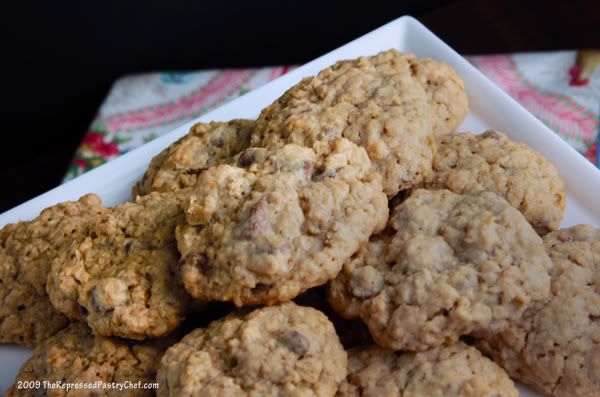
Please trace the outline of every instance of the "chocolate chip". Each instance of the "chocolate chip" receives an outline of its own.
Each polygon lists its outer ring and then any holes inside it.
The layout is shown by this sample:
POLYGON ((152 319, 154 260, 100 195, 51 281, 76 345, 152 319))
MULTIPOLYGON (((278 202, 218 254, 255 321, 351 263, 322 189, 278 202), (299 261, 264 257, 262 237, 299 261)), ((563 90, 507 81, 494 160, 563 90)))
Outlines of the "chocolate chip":
POLYGON ((213 270, 213 266, 210 260, 206 254, 202 253, 196 253, 185 256, 182 260, 183 263, 194 267, 198 268, 202 274, 207 275, 213 270))
POLYGON ((17 306, 17 310, 19 311, 23 311, 26 307, 25 305, 21 304, 17 306))
POLYGON ((600 316, 595 316, 591 314, 589 316, 589 320, 592 322, 600 321, 600 316))
POLYGON ((384 286, 384 279, 380 272, 371 266, 366 266, 355 270, 349 284, 351 294, 358 298, 368 298, 377 294, 383 290, 384 286))
POLYGON ((306 337, 297 331, 293 330, 282 335, 280 339, 281 343, 301 358, 307 353, 310 347, 310 344, 306 337))
POLYGON ((210 141, 211 145, 221 148, 224 146, 224 141, 223 137, 215 137, 210 141))
POLYGON ((260 236, 268 234, 272 232, 272 228, 268 218, 268 211, 269 205, 265 199, 261 199, 250 207, 247 220, 244 223, 242 229, 242 235, 250 239, 256 238, 260 236))
POLYGON ((246 168, 253 164, 255 161, 255 154, 254 150, 250 149, 249 149, 240 154, 240 155, 237 162, 240 167, 246 168))

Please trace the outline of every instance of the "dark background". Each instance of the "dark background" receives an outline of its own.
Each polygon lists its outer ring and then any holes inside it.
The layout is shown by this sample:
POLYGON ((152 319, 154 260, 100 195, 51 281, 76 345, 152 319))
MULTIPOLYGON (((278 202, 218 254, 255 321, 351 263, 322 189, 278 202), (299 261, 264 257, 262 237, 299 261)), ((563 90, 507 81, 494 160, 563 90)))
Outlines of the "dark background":
POLYGON ((113 80, 125 74, 157 70, 179 70, 224 67, 243 67, 276 64, 301 64, 404 14, 415 16, 461 54, 474 54, 600 47, 600 1, 520 1, 434 0, 296 1, 223 0, 219 1, 62 1, 25 2, 3 7, 1 29, 3 49, 1 67, 3 104, 1 108, 2 136, 0 143, 0 213, 59 184, 71 157, 113 80))

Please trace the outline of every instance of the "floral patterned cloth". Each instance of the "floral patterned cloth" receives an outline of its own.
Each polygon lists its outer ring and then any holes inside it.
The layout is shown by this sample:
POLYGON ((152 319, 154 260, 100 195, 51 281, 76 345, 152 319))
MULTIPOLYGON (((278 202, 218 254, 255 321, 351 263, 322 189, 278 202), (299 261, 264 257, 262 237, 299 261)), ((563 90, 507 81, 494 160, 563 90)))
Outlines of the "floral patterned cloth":
POLYGON ((600 51, 561 51, 561 52, 516 54, 510 55, 482 56, 469 57, 470 61, 493 81, 549 127, 597 166, 600 166, 600 160, 597 148, 599 143, 600 79, 600 67, 596 67, 599 60, 600 51))
MULTIPOLYGON (((293 68, 288 66, 279 66, 256 69, 231 69, 190 72, 168 72, 128 76, 116 81, 77 151, 65 177, 66 181, 170 131, 176 127, 282 75, 293 68)), ((600 51, 566 51, 560 52, 467 57, 475 66, 596 165, 600 167, 600 155, 597 149, 600 138, 599 130, 600 92, 600 68, 596 67, 600 51)))

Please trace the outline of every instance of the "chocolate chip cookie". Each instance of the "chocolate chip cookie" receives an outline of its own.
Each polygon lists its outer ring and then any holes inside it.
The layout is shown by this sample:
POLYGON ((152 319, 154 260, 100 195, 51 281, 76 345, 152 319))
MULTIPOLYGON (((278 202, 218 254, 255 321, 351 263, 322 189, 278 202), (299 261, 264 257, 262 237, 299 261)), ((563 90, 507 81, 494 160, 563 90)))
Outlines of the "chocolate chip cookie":
POLYGON ((524 144, 512 141, 504 134, 490 129, 479 136, 468 133, 452 134, 441 137, 438 141, 438 148, 433 164, 434 171, 424 185, 430 188, 445 188, 460 194, 488 190, 503 196, 511 205, 520 210, 538 232, 543 233, 559 228, 564 212, 566 200, 566 192, 565 185, 554 165, 540 154, 524 144))
POLYGON ((339 137, 344 137, 364 148, 377 171, 382 175, 384 192, 390 197, 399 191, 418 185, 431 171, 431 164, 435 149, 433 129, 434 109, 423 86, 413 74, 412 55, 402 54, 394 50, 389 50, 370 57, 362 57, 355 60, 342 61, 320 72, 317 76, 306 78, 261 112, 251 141, 253 146, 279 148, 288 142, 313 148, 317 150, 326 142, 339 137))
POLYGON ((141 339, 165 335, 174 330, 182 321, 187 309, 188 297, 179 279, 177 265, 179 257, 175 242, 175 226, 183 220, 182 200, 187 196, 183 190, 176 193, 154 193, 139 197, 135 203, 126 203, 108 209, 101 215, 96 217, 85 238, 64 251, 53 261, 47 284, 47 290, 53 305, 71 319, 87 322, 95 333, 105 336, 118 336, 131 339, 141 339))
POLYGON ((340 384, 346 375, 347 357, 332 325, 324 314, 314 309, 300 306, 290 302, 284 304, 258 309, 246 315, 235 314, 214 322, 206 328, 197 329, 167 350, 161 361, 157 378, 159 384, 158 395, 163 397, 188 395, 217 396, 334 396, 340 384))
POLYGON ((256 123, 251 120, 236 119, 228 122, 221 122, 199 123, 190 128, 189 133, 168 147, 155 157, 151 161, 148 169, 143 177, 132 189, 132 196, 134 200, 139 195, 144 195, 154 191, 164 192, 177 190, 193 186, 201 172, 211 166, 220 164, 229 160, 235 155, 249 146, 250 136, 256 123))
POLYGON ((551 265, 541 239, 521 214, 497 194, 486 192, 458 195, 447 190, 430 191, 419 189, 395 209, 383 234, 372 238, 368 247, 346 263, 332 290, 337 292, 330 298, 335 308, 343 307, 342 313, 349 317, 358 313, 367 324, 376 342, 384 347, 396 350, 421 350, 457 341, 462 334, 489 335, 503 331, 531 305, 548 298, 550 282, 548 271, 551 265))
POLYGON ((186 290, 197 299, 231 301, 238 306, 263 303, 268 304, 289 300, 311 287, 323 284, 336 276, 345 260, 375 231, 383 227, 387 219, 387 200, 382 190, 380 176, 371 170, 371 164, 364 150, 344 138, 330 141, 326 155, 317 155, 312 149, 291 144, 276 150, 250 148, 237 156, 237 165, 222 165, 211 168, 202 173, 185 207, 186 224, 177 227, 178 248, 181 253, 181 273, 186 290))
POLYGON ((343 266, 341 271, 334 280, 329 283, 328 290, 328 302, 336 312, 346 319, 354 319, 360 317, 360 311, 363 300, 368 297, 373 296, 380 292, 384 286, 384 279, 379 273, 379 269, 385 269, 381 266, 385 261, 391 237, 382 235, 375 235, 370 238, 368 243, 363 245, 343 266))
POLYGON ((36 347, 31 358, 22 365, 14 386, 6 392, 8 397, 59 396, 115 396, 154 396, 156 391, 152 385, 155 381, 156 370, 161 357, 169 343, 165 341, 155 341, 151 344, 127 341, 94 335, 88 327, 81 323, 74 323, 36 347), (82 387, 86 384, 90 385, 89 389, 82 387), (68 383, 72 388, 67 391, 68 383), (38 388, 34 382, 40 382, 38 388), (118 390, 119 385, 124 388, 118 390))
POLYGON ((337 397, 420 397, 425 396, 462 397, 466 396, 481 397, 517 397, 519 394, 512 381, 504 371, 474 348, 459 342, 453 345, 438 347, 420 353, 404 353, 388 351, 375 346, 353 349, 348 352, 348 376, 338 392, 337 397))
POLYGON ((429 58, 425 58, 415 57, 407 54, 410 65, 411 74, 424 88, 433 111, 433 128, 436 139, 452 132, 457 128, 467 115, 469 109, 468 104, 468 99, 464 87, 464 83, 456 73, 453 68, 446 64, 429 58))
POLYGON ((600 230, 588 225, 578 225, 573 227, 553 232, 544 237, 544 242, 553 263, 551 274, 551 297, 546 303, 526 311, 519 321, 504 332, 486 340, 479 341, 477 345, 487 353, 513 377, 548 395, 559 397, 573 396, 578 397, 600 395, 600 230))
POLYGON ((74 241, 83 237, 89 221, 105 211, 98 196, 90 194, 82 197, 79 201, 62 203, 45 209, 35 220, 6 225, 0 232, 0 343, 15 343, 31 347, 40 343, 46 338, 68 324, 67 318, 52 307, 45 288, 47 279, 52 259, 56 257, 74 241))

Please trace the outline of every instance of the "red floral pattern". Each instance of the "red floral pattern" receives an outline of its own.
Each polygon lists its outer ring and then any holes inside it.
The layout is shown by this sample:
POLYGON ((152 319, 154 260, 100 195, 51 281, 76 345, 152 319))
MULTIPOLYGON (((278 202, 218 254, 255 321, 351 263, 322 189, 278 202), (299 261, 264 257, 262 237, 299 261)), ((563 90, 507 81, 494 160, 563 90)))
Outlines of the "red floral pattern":
POLYGON ((86 135, 82 143, 82 150, 89 150, 96 153, 102 157, 109 158, 115 156, 119 154, 119 150, 118 145, 114 142, 105 142, 104 135, 93 131, 89 131, 86 135))
POLYGON ((597 148, 598 144, 597 143, 593 143, 586 152, 585 155, 588 159, 597 159, 597 148))
POLYGON ((101 125, 96 125, 86 133, 85 137, 69 167, 67 176, 72 177, 80 175, 87 171, 100 165, 113 158, 118 156, 123 153, 119 148, 119 144, 127 140, 119 137, 107 138, 107 132, 103 129, 101 125))

